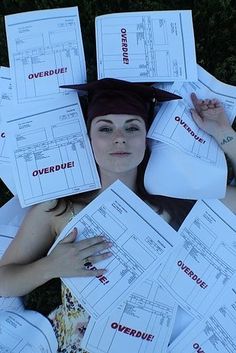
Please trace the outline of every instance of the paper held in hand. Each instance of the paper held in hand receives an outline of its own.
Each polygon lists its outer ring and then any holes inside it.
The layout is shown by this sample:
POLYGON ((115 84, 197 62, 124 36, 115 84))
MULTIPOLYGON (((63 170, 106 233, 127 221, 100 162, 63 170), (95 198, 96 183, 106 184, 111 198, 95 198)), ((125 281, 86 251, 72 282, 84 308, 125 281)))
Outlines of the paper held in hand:
POLYGON ((114 244, 110 250, 113 254, 113 256, 99 263, 99 268, 105 268, 109 271, 104 275, 93 277, 62 278, 63 281, 69 288, 88 312, 92 316, 96 319, 108 316, 112 310, 116 308, 118 303, 124 299, 132 290, 138 284, 156 267, 163 257, 174 245, 177 241, 176 233, 170 225, 165 222, 162 218, 120 181, 116 181, 86 207, 76 216, 70 222, 64 229, 57 239, 56 244, 76 227, 79 233, 79 239, 89 238, 99 235, 103 235, 114 244))

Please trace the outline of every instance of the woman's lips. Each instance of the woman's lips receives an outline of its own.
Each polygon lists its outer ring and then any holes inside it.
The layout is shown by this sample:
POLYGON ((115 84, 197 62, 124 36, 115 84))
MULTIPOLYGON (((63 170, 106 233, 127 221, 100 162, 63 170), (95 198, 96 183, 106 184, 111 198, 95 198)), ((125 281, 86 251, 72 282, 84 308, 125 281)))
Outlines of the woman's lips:
POLYGON ((131 154, 132 153, 124 152, 114 152, 109 154, 112 156, 123 157, 125 157, 131 154))

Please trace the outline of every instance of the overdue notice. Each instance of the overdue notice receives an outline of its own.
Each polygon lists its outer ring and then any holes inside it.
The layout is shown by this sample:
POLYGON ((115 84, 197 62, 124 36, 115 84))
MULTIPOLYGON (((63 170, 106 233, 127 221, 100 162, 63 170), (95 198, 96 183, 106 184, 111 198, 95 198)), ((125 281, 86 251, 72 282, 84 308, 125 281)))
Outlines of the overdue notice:
POLYGON ((236 227, 236 216, 218 200, 206 200, 197 202, 179 229, 178 233, 182 240, 176 247, 174 252, 170 254, 168 259, 165 263, 159 279, 160 283, 165 287, 182 307, 191 315, 196 318, 200 319, 206 316, 210 308, 220 300, 224 292, 225 286, 232 281, 236 273, 236 249, 235 245, 236 227))
MULTIPOLYGON (((171 250, 177 241, 176 232, 157 214, 120 181, 116 181, 86 207, 75 217, 68 224, 61 233, 53 247, 70 232, 77 226, 79 234, 79 239, 90 238, 98 235, 103 235, 114 244, 110 250, 113 254, 113 256, 99 263, 99 268, 107 268, 108 272, 104 275, 96 277, 62 278, 63 281, 73 293, 88 312, 92 316, 96 319, 103 318, 109 315, 113 309, 115 309, 120 302, 124 300, 134 287, 140 283, 159 263, 167 252, 171 250)), ((92 269, 97 268, 92 265, 88 268, 92 269)))

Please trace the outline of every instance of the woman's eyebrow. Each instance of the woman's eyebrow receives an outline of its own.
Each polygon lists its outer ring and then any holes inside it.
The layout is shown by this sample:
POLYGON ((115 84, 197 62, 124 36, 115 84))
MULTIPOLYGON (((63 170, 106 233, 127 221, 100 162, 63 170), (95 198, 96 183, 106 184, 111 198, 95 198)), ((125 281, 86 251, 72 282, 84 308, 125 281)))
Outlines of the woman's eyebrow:
POLYGON ((112 124, 112 121, 107 119, 98 119, 100 120, 96 121, 96 124, 100 122, 104 122, 112 124))
POLYGON ((141 120, 137 118, 133 118, 133 119, 126 120, 125 123, 129 123, 135 121, 137 121, 141 123, 141 120))
MULTIPOLYGON (((100 119, 96 121, 96 124, 100 122, 103 122, 112 124, 114 123, 110 120, 106 119, 100 119)), ((137 118, 131 118, 133 119, 129 119, 125 121, 125 123, 129 123, 135 121, 140 122, 141 124, 141 120, 137 118)))

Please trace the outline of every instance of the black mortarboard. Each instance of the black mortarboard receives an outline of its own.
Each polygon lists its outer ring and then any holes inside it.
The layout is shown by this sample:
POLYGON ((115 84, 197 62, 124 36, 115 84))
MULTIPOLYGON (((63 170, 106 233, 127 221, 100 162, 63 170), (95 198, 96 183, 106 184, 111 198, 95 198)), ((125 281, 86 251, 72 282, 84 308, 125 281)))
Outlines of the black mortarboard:
POLYGON ((79 91, 88 91, 88 110, 87 117, 88 121, 98 116, 103 116, 109 114, 127 114, 140 116, 147 122, 150 116, 150 108, 154 106, 155 103, 167 101, 169 100, 180 99, 181 97, 166 91, 154 88, 154 87, 111 78, 106 78, 98 80, 86 84, 64 85, 60 88, 68 88, 75 89, 79 91))

